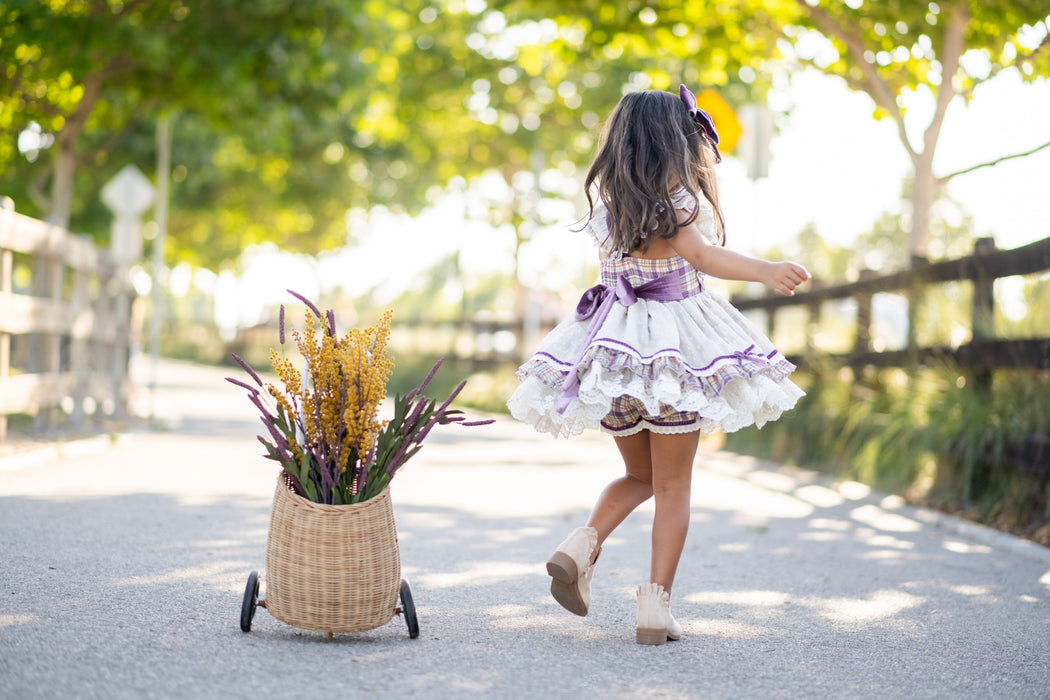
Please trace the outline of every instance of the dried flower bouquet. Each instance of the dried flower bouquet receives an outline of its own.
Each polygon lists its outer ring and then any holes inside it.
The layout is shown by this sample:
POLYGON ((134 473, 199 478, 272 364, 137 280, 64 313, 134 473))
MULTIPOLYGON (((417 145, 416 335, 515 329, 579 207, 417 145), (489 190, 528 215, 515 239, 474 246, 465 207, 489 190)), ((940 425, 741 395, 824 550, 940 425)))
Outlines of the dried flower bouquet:
POLYGON ((280 463, 294 492, 314 502, 335 505, 363 502, 381 493, 404 463, 419 451, 425 438, 436 424, 485 425, 492 420, 466 421, 462 412, 449 407, 466 383, 462 381, 440 405, 422 394, 441 364, 439 359, 418 388, 394 398, 393 417, 388 421, 380 421, 379 411, 394 363, 387 353, 392 312, 386 311, 376 325, 337 336, 333 310, 323 313, 305 297, 288 290, 309 308, 303 333, 293 330, 290 335, 306 363, 301 373, 284 354, 285 337, 284 306, 280 308, 279 331, 281 354, 272 348, 269 359, 283 386, 265 382, 240 356, 232 356, 249 375, 255 385, 231 377, 226 379, 248 391, 249 400, 258 408, 268 434, 259 436, 269 458, 280 463))

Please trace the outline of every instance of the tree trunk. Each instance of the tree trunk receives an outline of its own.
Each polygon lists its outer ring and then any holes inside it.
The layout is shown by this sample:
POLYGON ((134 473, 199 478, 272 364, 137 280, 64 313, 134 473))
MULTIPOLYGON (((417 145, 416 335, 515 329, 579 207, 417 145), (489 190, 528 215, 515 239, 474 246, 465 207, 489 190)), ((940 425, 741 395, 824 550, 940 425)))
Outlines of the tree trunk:
POLYGON ((62 132, 57 140, 52 165, 52 183, 50 201, 50 209, 46 218, 47 222, 65 229, 69 228, 73 194, 73 181, 76 159, 75 151, 76 139, 79 134, 70 134, 67 126, 62 132))
POLYGON ((69 228, 73 196, 73 188, 76 160, 76 145, 90 115, 98 101, 102 85, 108 72, 104 70, 91 75, 85 80, 83 96, 57 136, 55 153, 53 157, 50 210, 45 218, 49 223, 67 229, 69 228))
POLYGON ((937 180, 933 173, 932 160, 932 148, 915 158, 914 179, 911 196, 911 228, 909 236, 909 252, 912 260, 927 258, 932 210, 937 194, 937 180))
POLYGON ((924 133, 922 151, 913 155, 915 181, 913 185, 912 202, 912 226, 909 241, 911 260, 927 258, 932 208, 938 194, 938 181, 933 172, 933 161, 948 107, 957 95, 954 79, 960 68, 960 59, 966 47, 965 41, 970 15, 964 2, 947 7, 947 20, 944 24, 942 45, 939 52, 943 77, 935 92, 936 102, 932 118, 924 133))

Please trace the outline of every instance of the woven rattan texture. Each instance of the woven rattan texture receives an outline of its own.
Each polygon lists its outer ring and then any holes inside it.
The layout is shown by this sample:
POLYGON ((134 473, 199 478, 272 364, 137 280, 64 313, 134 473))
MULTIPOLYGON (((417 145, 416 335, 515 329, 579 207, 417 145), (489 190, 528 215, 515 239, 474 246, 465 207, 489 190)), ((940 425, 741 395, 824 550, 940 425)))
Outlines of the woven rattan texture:
POLYGON ((331 633, 345 633, 373 629, 389 622, 395 613, 400 586, 400 564, 398 543, 389 489, 361 504, 334 506, 314 503, 291 492, 283 478, 279 478, 274 498, 268 539, 265 606, 269 613, 283 622, 302 628, 331 633))

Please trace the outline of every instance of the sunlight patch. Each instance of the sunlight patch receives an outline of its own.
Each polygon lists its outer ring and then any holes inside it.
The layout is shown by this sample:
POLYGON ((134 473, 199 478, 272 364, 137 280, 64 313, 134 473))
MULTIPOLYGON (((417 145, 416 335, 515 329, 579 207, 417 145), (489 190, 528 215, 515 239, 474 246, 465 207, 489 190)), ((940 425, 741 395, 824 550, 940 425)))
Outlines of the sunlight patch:
POLYGON ((915 543, 897 538, 889 535, 875 535, 866 539, 867 543, 874 546, 888 548, 906 550, 910 550, 915 548, 915 543))
POLYGON ((892 513, 888 513, 874 505, 864 505, 853 510, 851 516, 858 521, 879 530, 898 532, 918 532, 921 528, 921 524, 909 518, 892 513))
POLYGON ((986 545, 981 545, 952 540, 948 540, 943 543, 943 547, 948 550, 957 553, 969 553, 986 554, 991 553, 992 548, 986 545))
POLYGON ((745 477, 749 481, 768 489, 785 493, 792 491, 796 484, 795 480, 788 476, 771 472, 758 471, 750 473, 745 477))
POLYGON ((530 575, 538 575, 544 570, 541 564, 523 564, 519 562, 484 562, 477 563, 465 571, 458 572, 436 573, 422 575, 417 578, 423 587, 439 589, 467 585, 476 585, 489 584, 530 575))
POLYGON ((749 549, 750 545, 746 543, 726 543, 718 546, 718 551, 734 553, 747 551, 749 549))
POLYGON ((528 606, 517 604, 505 604, 503 605, 489 606, 482 609, 485 615, 496 617, 506 617, 526 615, 532 608, 528 606))
POLYGON ((452 528, 456 527, 456 520, 448 516, 432 512, 412 512, 408 513, 398 513, 398 520, 404 522, 406 528, 410 528, 413 526, 424 526, 428 528, 452 528))
POLYGON ((238 568, 249 569, 249 563, 222 561, 200 566, 177 569, 155 575, 145 576, 135 576, 114 580, 115 585, 137 586, 188 581, 217 581, 228 579, 231 568, 238 568))
POLYGON ((810 520, 810 525, 814 528, 844 532, 849 530, 853 525, 848 521, 838 519, 817 518, 810 520))
POLYGON ((725 604, 756 607, 768 607, 781 606, 789 602, 788 594, 780 591, 758 590, 748 590, 746 591, 707 591, 689 594, 685 595, 684 600, 690 603, 705 604, 725 604))
POLYGON ((686 623, 690 632, 697 632, 704 635, 718 637, 728 637, 742 639, 770 638, 775 634, 770 628, 747 624, 732 620, 721 619, 713 620, 698 620, 694 618, 686 623))
POLYGON ((0 628, 9 627, 31 623, 37 619, 37 616, 33 615, 0 615, 0 628))
POLYGON ((875 593, 867 599, 837 598, 815 601, 815 606, 825 618, 839 622, 848 622, 869 623, 895 616, 922 603, 922 598, 898 591, 884 590, 875 593))
POLYGON ((844 535, 837 532, 821 531, 815 532, 802 533, 799 537, 800 540, 816 542, 820 542, 839 541, 844 539, 844 535))
POLYGON ((845 498, 849 500, 860 500, 868 497, 871 493, 871 488, 858 482, 850 481, 840 483, 836 486, 836 490, 845 498))
POLYGON ((556 631, 560 634, 569 633, 574 639, 589 640, 596 640, 605 635, 598 627, 581 626, 567 630, 565 616, 561 614, 547 615, 530 614, 501 618, 490 622, 491 626, 497 629, 516 630, 542 629, 556 631))
POLYGON ((818 485, 812 484, 798 488, 795 493, 796 497, 806 502, 818 507, 828 508, 838 506, 845 502, 843 496, 831 489, 818 485))
POLYGON ((523 528, 503 530, 490 531, 489 538, 492 542, 503 543, 514 543, 530 537, 543 536, 549 531, 545 528, 532 527, 534 528, 523 528))

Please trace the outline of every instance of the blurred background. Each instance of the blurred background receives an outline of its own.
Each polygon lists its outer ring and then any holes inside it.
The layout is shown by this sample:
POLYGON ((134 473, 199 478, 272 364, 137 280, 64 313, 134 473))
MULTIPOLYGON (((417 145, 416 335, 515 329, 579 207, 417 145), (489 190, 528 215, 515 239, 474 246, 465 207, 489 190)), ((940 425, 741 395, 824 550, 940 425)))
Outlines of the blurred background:
POLYGON ((597 277, 596 251, 577 227, 587 210, 582 185, 604 118, 625 92, 690 85, 721 131, 724 160, 718 171, 730 248, 753 255, 796 258, 814 274, 813 284, 793 300, 766 301, 763 290, 715 281, 800 365, 799 380, 810 396, 777 424, 716 439, 715 445, 816 467, 1050 543, 1050 228, 1045 211, 1050 168, 1050 42, 1047 5, 1036 0, 909 2, 590 0, 170 0, 0 0, 0 443, 26 433, 53 436, 111 426, 128 417, 128 360, 162 357, 223 365, 233 352, 266 369, 283 303, 291 328, 302 324, 302 306, 285 291, 291 288, 334 312, 341 328, 370 324, 386 309, 394 309, 393 350, 398 363, 390 393, 414 387, 437 357, 447 358, 436 393, 468 376, 464 403, 501 412, 519 363, 597 277))

